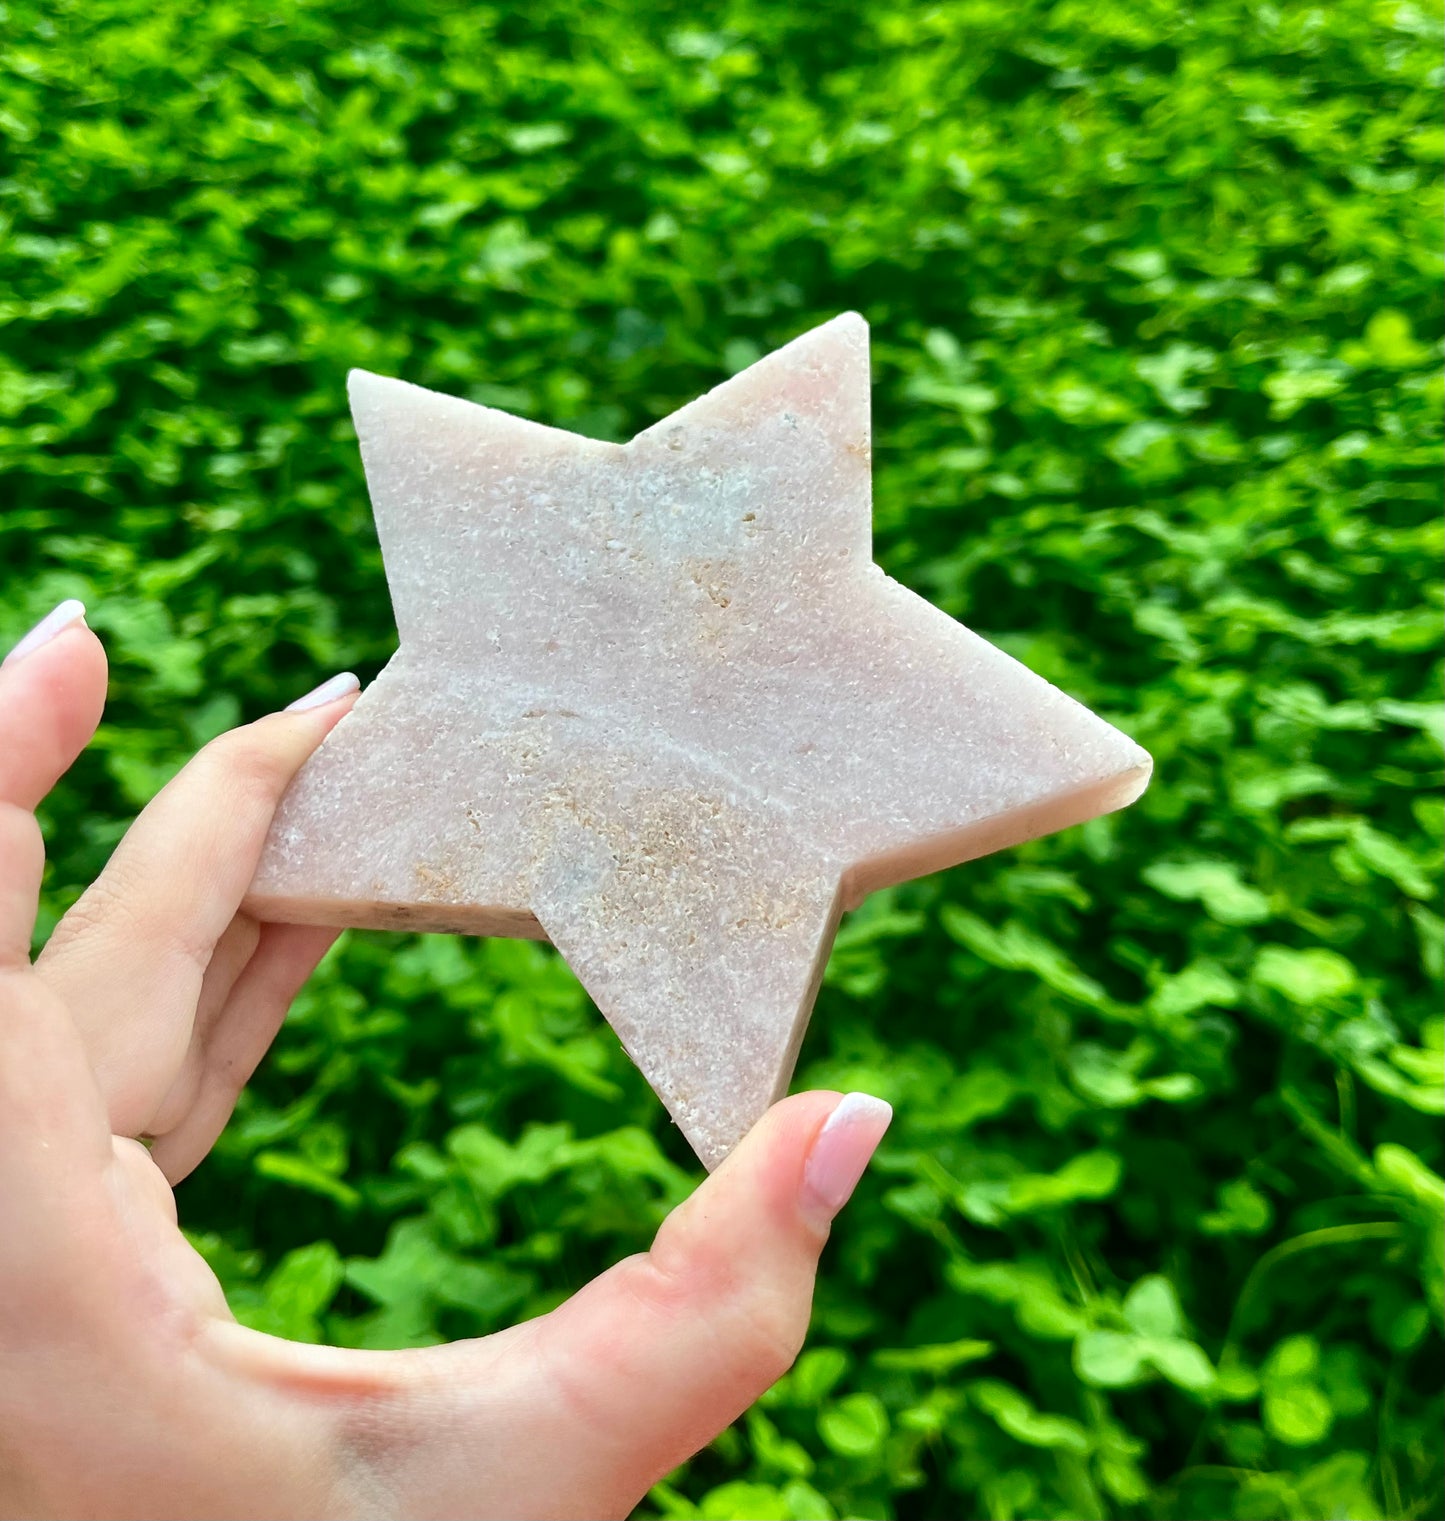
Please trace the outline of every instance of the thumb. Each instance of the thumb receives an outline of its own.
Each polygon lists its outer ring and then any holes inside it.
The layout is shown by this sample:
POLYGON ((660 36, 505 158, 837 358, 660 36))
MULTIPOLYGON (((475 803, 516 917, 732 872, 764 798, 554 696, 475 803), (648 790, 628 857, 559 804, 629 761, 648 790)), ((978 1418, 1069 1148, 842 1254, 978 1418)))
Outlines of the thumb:
POLYGON ((627 1516, 649 1487, 711 1440, 789 1368, 806 1334, 819 1252, 892 1117, 889 1105, 868 1095, 809 1092, 775 1104, 711 1177, 665 1221, 651 1250, 616 1265, 552 1313, 485 1338, 414 1350, 381 1353, 295 1345, 217 1321, 212 1338, 227 1355, 305 1398, 307 1410, 329 1409, 348 1504, 362 1496, 369 1513, 571 1520, 627 1516), (339 1398, 331 1406, 315 1402, 325 1391, 339 1398))
POLYGON ((818 1259, 834 1216, 846 1203, 892 1118, 890 1105, 868 1095, 809 1092, 778 1103, 708 1180, 666 1219, 650 1252, 622 1261, 539 1324, 538 1373, 555 1384, 554 1402, 569 1436, 556 1450, 567 1453, 568 1485, 610 1514, 626 1514, 652 1484, 716 1436, 788 1370, 801 1348, 809 1321, 818 1259))

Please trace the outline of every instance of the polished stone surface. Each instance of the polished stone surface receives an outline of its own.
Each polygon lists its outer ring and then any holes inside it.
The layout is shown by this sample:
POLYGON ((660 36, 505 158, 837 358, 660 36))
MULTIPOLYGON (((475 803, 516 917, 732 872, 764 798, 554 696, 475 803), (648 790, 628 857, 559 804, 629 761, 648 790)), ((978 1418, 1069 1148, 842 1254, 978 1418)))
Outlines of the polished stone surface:
POLYGON ((401 639, 398 653, 304 769, 281 806, 249 903, 261 917, 303 922, 548 938, 559 948, 706 1164, 715 1165, 788 1082, 840 914, 870 891, 1068 826, 1131 802, 1147 785, 1149 756, 1107 723, 888 577, 872 563, 867 325, 849 314, 809 332, 623 445, 598 442, 362 371, 352 374, 351 395, 401 639))

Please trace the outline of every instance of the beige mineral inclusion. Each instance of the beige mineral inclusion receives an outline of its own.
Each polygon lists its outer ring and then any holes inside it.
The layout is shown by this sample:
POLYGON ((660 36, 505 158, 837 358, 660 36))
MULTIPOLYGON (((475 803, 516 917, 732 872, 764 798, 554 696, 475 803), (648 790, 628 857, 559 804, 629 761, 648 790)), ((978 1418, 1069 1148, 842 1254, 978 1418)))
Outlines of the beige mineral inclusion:
POLYGON ((624 444, 595 441, 395 380, 353 371, 349 389, 399 630, 399 651, 297 777, 278 812, 248 904, 264 920, 549 939, 564 956, 706 1165, 715 1166, 788 1084, 840 915, 875 890, 1122 808, 1145 788, 1152 762, 1131 739, 883 573, 871 560, 868 326, 851 313, 812 330, 624 444))

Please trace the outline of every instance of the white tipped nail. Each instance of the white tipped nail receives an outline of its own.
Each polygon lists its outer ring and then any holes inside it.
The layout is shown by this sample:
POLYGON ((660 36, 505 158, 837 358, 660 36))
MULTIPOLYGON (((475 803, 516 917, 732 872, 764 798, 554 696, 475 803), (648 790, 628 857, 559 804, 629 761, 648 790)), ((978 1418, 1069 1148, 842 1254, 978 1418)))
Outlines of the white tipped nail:
POLYGON ((329 679, 287 706, 286 712, 299 712, 314 709, 328 704, 359 690, 360 682, 355 673, 343 672, 329 679))
POLYGON ((845 1094, 828 1118, 821 1130, 820 1137, 844 1126, 862 1122, 871 1125, 886 1125, 892 1119, 893 1108, 887 1101, 867 1093, 854 1091, 845 1094))
POLYGON ((893 1108, 885 1101, 867 1093, 850 1092, 840 1100, 819 1132, 804 1169, 804 1191, 811 1209, 830 1220, 848 1201, 892 1118, 893 1108))
POLYGON ((75 599, 67 599, 56 607, 19 640, 0 664, 8 665, 32 653, 71 626, 84 621, 86 611, 83 603, 75 599))

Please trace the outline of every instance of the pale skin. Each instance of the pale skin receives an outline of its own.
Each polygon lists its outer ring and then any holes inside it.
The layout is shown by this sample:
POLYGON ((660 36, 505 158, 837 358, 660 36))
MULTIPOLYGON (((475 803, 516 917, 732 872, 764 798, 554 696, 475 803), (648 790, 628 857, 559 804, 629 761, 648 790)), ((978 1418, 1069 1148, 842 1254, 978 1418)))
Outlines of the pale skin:
POLYGON ((665 1221, 650 1251, 617 1264, 552 1313, 481 1340, 381 1354, 291 1344, 238 1326, 215 1277, 181 1234, 171 1187, 203 1161, 301 985, 334 938, 331 930, 259 924, 239 911, 274 809, 292 776, 354 701, 354 693, 264 718, 214 740, 155 798, 33 964, 30 951, 44 856, 34 810, 88 742, 100 718, 107 678, 104 651, 77 611, 0 666, 0 1517, 506 1517, 625 1517, 653 1484, 732 1421, 790 1366, 805 1336, 820 1248, 889 1121, 881 1101, 813 1091, 779 1102, 714 1174, 665 1221))

